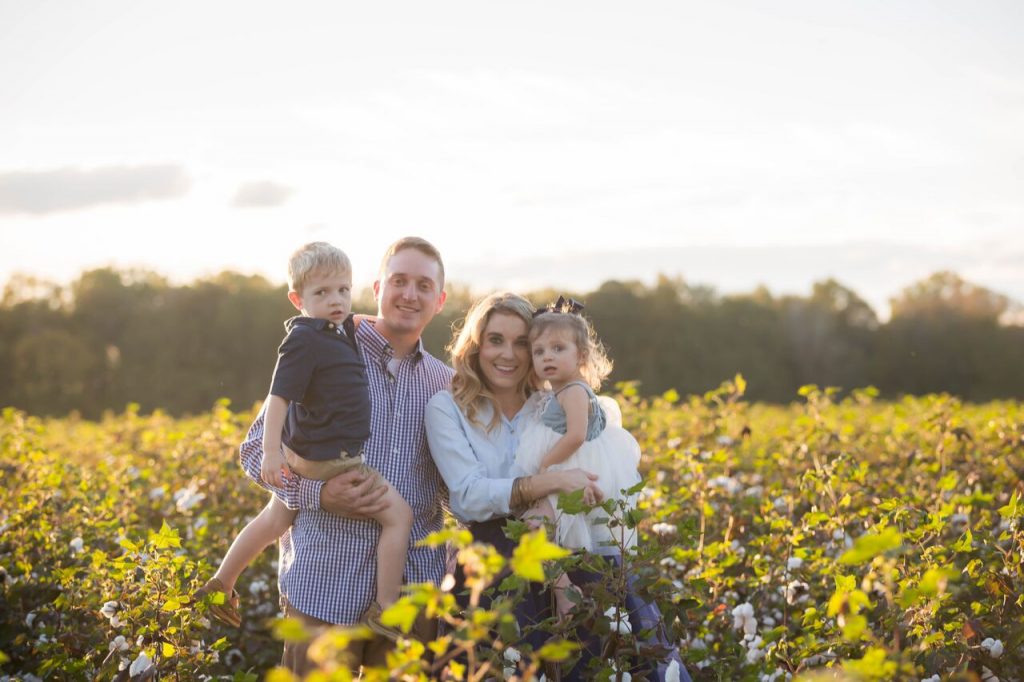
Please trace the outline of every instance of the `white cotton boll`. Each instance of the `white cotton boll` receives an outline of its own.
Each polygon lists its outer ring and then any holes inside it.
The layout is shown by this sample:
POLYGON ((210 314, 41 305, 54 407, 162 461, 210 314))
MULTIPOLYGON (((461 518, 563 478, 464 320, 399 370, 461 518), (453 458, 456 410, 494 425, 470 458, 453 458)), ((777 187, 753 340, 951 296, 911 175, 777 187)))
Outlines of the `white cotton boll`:
POLYGON ((956 529, 961 529, 969 523, 969 516, 965 513, 954 513, 949 518, 949 525, 956 529))
POLYGON ((25 623, 28 628, 32 628, 34 622, 36 618, 36 614, 34 611, 27 614, 25 618, 25 623))
POLYGON ((109 618, 109 623, 112 628, 117 628, 121 627, 124 623, 119 617, 116 613, 109 618))
POLYGON ((788 503, 783 496, 779 496, 774 499, 772 503, 775 509, 780 512, 788 511, 788 503))
POLYGON ((785 597, 788 604, 793 605, 801 601, 801 597, 806 597, 809 587, 807 583, 799 580, 793 580, 786 585, 785 590, 785 597))
POLYGON ((152 664, 152 660, 144 651, 132 662, 129 668, 129 673, 130 677, 134 677, 146 671, 152 664))
POLYGON ((631 634, 632 630, 631 625, 628 619, 628 615, 621 612, 618 608, 613 606, 604 613, 605 617, 609 619, 611 630, 620 634, 631 634))
POLYGON ((758 485, 753 486, 749 487, 744 491, 744 496, 758 498, 762 497, 764 491, 762 486, 758 485))
POLYGON ((130 645, 126 639, 123 635, 118 635, 114 640, 110 642, 108 650, 111 651, 124 651, 128 649, 130 645))
POLYGON ((695 650, 707 650, 707 645, 703 639, 699 638, 695 638, 692 642, 689 643, 688 648, 695 650))
POLYGON ((148 495, 151 500, 155 500, 160 499, 164 497, 166 493, 166 486, 160 486, 150 490, 148 495))
POLYGON ((259 579, 251 582, 249 586, 249 590, 250 594, 254 595, 258 595, 268 589, 268 584, 265 580, 259 579))
POLYGON ((999 658, 1002 654, 1004 650, 1004 646, 1000 639, 987 638, 981 643, 981 647, 987 650, 990 655, 994 658, 999 658))
POLYGON ((100 609, 100 613, 106 618, 110 618, 116 614, 120 610, 120 605, 118 601, 111 600, 104 603, 103 607, 100 609))
POLYGON ((791 571, 797 570, 801 568, 804 562, 802 558, 795 556, 791 556, 787 562, 787 569, 791 571))
POLYGON ((512 647, 507 647, 503 653, 503 659, 511 663, 517 663, 521 661, 521 654, 516 648, 512 647))
POLYGON ((774 627, 777 623, 776 619, 769 615, 762 618, 763 625, 769 628, 774 627))
POLYGON ((755 634, 757 627, 757 620, 754 615, 753 605, 747 603, 743 603, 734 608, 732 612, 734 619, 733 627, 737 630, 741 630, 746 634, 755 634))
POLYGON ((84 545, 84 540, 80 537, 75 537, 69 542, 69 546, 74 554, 80 553, 83 549, 84 545))
POLYGON ((176 491, 173 496, 178 511, 184 513, 190 510, 205 499, 205 494, 198 492, 198 484, 194 482, 186 488, 176 491))
POLYGON ((663 536, 674 535, 677 530, 676 526, 672 524, 661 522, 654 524, 651 528, 652 532, 658 535, 663 536))
POLYGON ((726 435, 719 435, 716 440, 717 444, 724 446, 731 446, 735 442, 734 439, 726 435))
POLYGON ((746 555, 746 550, 744 546, 737 540, 733 540, 730 544, 730 548, 738 555, 742 557, 746 555))
POLYGON ((845 531, 842 529, 837 529, 833 531, 832 536, 834 540, 839 541, 843 540, 845 536, 845 531))
POLYGON ((734 477, 718 476, 708 481, 708 487, 713 488, 720 488, 731 495, 737 494, 743 487, 741 483, 734 477))
POLYGON ((987 667, 983 666, 982 671, 981 678, 982 682, 1000 682, 1000 679, 987 667))
POLYGON ((921 682, 940 682, 941 679, 939 674, 935 674, 927 678, 923 678, 919 681, 921 682))

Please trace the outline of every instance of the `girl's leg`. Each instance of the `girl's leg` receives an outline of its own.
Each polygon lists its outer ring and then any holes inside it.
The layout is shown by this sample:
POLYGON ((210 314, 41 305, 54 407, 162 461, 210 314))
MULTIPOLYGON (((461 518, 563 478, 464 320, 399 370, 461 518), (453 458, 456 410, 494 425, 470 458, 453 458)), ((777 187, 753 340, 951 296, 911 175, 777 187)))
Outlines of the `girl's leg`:
POLYGON ((243 570, 262 553, 266 547, 277 540, 291 526, 297 512, 289 509, 276 496, 272 496, 270 501, 258 515, 250 521, 236 537, 214 575, 223 584, 225 593, 230 594, 243 570))
POLYGON ((387 608, 399 598, 409 547, 409 541, 413 519, 410 507, 396 490, 382 478, 382 483, 388 487, 384 499, 387 503, 386 509, 373 517, 381 526, 381 533, 377 548, 377 588, 376 601, 383 608, 387 608))

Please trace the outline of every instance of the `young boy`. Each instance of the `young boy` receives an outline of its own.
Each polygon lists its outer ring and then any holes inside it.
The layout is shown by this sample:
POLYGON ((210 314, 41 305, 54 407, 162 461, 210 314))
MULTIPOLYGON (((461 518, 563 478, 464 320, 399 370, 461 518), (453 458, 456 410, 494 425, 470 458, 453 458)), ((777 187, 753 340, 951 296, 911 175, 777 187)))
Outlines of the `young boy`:
MULTIPOLYGON (((412 523, 412 510, 387 481, 363 462, 362 448, 369 435, 370 415, 368 384, 363 362, 355 344, 355 327, 351 313, 351 262, 342 251, 324 242, 312 242, 300 248, 289 258, 289 301, 302 313, 286 322, 287 335, 281 345, 264 416, 262 479, 271 486, 282 487, 282 477, 299 476, 323 481, 356 467, 386 489, 384 510, 372 517, 382 526, 377 549, 377 597, 360 619, 376 633, 395 640, 399 632, 380 623, 379 614, 399 597, 412 523)), ((239 599, 233 588, 243 569, 291 526, 297 512, 289 509, 274 495, 269 503, 236 537, 213 578, 197 593, 197 597, 218 592, 228 595, 223 604, 210 606, 209 613, 230 625, 240 626, 239 599)))

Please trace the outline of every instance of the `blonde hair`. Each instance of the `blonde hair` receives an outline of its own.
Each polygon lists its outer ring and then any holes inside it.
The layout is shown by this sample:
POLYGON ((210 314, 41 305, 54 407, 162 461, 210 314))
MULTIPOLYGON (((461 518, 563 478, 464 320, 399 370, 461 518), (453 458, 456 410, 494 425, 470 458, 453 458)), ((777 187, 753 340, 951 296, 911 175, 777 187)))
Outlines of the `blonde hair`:
POLYGON ((288 263, 288 281, 290 290, 300 292, 312 275, 316 273, 351 273, 351 263, 347 255, 340 249, 326 242, 310 242, 297 249, 290 257, 288 263))
MULTIPOLYGON (((489 402, 493 408, 491 422, 485 427, 491 431, 500 421, 498 405, 482 374, 479 358, 482 337, 490 318, 495 314, 513 315, 523 320, 529 330, 534 310, 533 305, 523 297, 509 292, 498 292, 483 298, 471 307, 449 346, 454 374, 451 383, 451 392, 456 403, 468 420, 479 423, 478 414, 483 405, 489 402)), ((518 392, 525 400, 536 388, 534 374, 531 368, 517 387, 518 392)))
POLYGON ((414 249, 429 257, 438 264, 439 274, 439 280, 438 285, 440 290, 444 290, 445 274, 443 261, 440 253, 436 247, 422 237, 408 236, 400 239, 390 245, 383 256, 380 266, 379 275, 383 275, 386 271, 389 260, 396 254, 407 249, 414 249))
POLYGON ((560 329, 570 333, 580 355, 580 373, 584 379, 594 390, 598 390, 605 379, 612 372, 613 362, 608 358, 606 350, 594 331, 588 320, 579 314, 547 312, 534 317, 529 336, 531 344, 547 329, 560 329))

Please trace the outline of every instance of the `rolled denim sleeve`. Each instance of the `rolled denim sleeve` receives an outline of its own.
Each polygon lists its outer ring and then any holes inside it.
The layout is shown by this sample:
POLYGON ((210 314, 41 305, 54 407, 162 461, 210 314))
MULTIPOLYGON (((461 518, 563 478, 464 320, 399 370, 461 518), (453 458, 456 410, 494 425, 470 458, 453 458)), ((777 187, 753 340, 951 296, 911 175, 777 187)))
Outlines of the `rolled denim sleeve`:
POLYGON ((288 508, 294 510, 320 510, 320 492, 324 482, 297 477, 285 480, 285 488, 268 485, 261 477, 261 468, 263 456, 263 440, 265 404, 249 429, 245 438, 240 447, 240 464, 247 476, 259 485, 272 493, 288 508))
POLYGON ((449 502, 452 513, 463 522, 482 521, 509 514, 509 500, 514 478, 508 475, 511 462, 498 443, 498 436, 477 425, 468 423, 449 392, 437 393, 428 403, 425 418, 426 433, 432 457, 449 490, 449 502))

